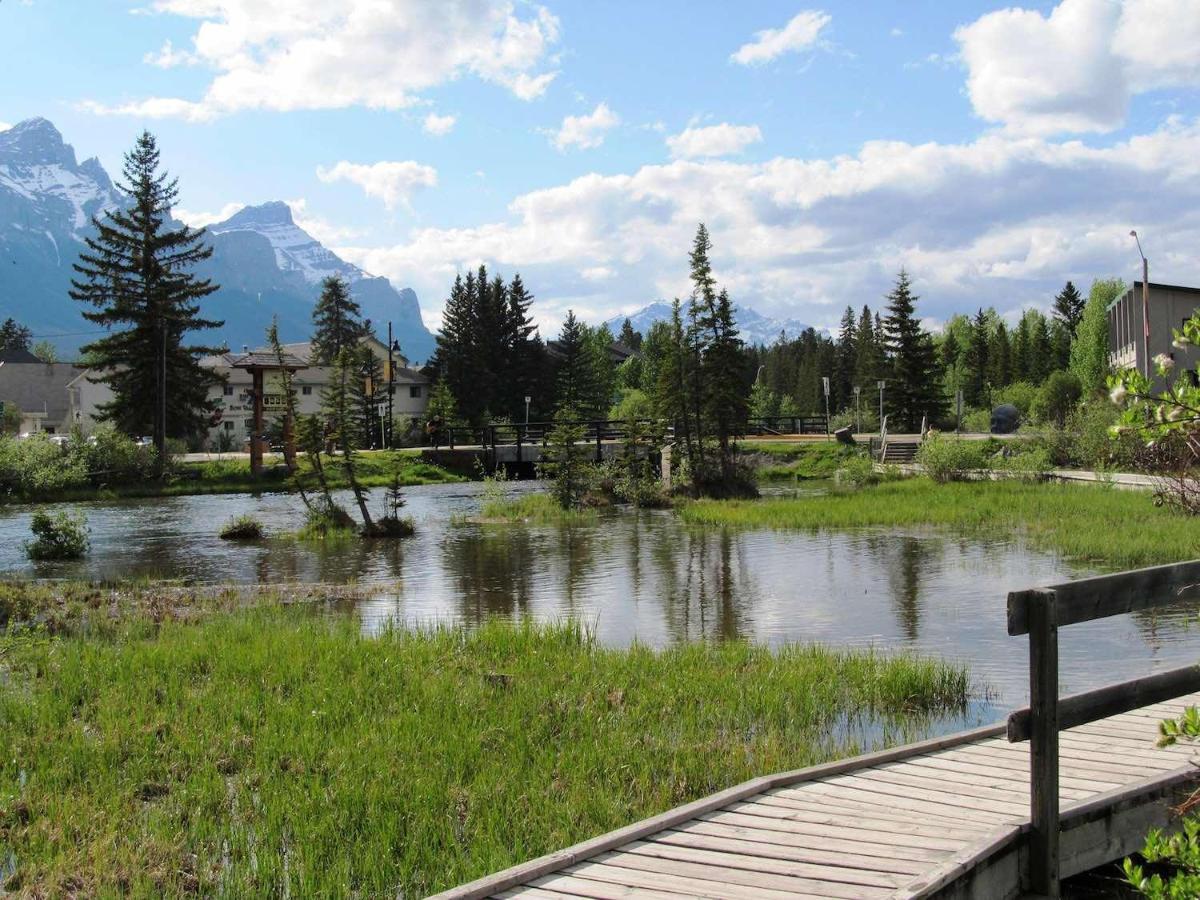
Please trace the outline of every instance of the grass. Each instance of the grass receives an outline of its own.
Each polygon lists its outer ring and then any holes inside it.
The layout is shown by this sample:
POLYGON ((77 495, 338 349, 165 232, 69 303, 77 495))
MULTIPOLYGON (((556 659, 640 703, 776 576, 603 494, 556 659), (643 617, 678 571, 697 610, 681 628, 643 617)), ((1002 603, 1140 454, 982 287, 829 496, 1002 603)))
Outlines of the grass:
POLYGON ((540 525, 559 525, 568 526, 594 523, 599 517, 595 508, 563 509, 549 493, 524 493, 516 497, 493 497, 485 499, 481 507, 479 519, 488 522, 520 523, 540 525))
POLYGON ((754 501, 697 501, 679 510, 685 521, 702 524, 797 529, 831 529, 934 526, 974 535, 1020 537, 1036 548, 1056 552, 1073 559, 1123 568, 1144 566, 1200 557, 1200 517, 1188 517, 1155 506, 1147 492, 1118 490, 1102 486, 992 481, 936 484, 924 477, 883 483, 860 491, 835 492, 821 497, 754 501))
POLYGON ((221 539, 238 541, 245 540, 259 540, 266 536, 261 522, 252 515, 244 514, 228 521, 220 529, 218 535, 221 539))
MULTIPOLYGON (((248 458, 176 463, 171 477, 163 481, 148 480, 135 483, 60 490, 33 498, 14 498, 22 501, 32 499, 42 502, 52 502, 130 497, 169 496, 255 492, 294 492, 300 487, 313 491, 318 485, 307 460, 300 456, 298 471, 294 476, 268 469, 260 479, 252 478, 248 458)), ((358 478, 365 487, 390 486, 398 476, 401 486, 461 482, 469 479, 422 460, 405 450, 363 451, 356 460, 358 478)), ((325 458, 325 467, 331 486, 336 489, 349 487, 336 458, 325 458)))
POLYGON ((847 460, 863 453, 863 449, 830 442, 765 443, 741 444, 741 451, 756 464, 756 475, 761 480, 796 480, 833 478, 836 472, 847 460))
MULTIPOLYGON (((102 597, 98 631, 53 638, 39 630, 0 637, 0 747, 0 860, 11 854, 16 870, 1 887, 28 896, 422 896, 641 818, 766 772, 802 766, 867 749, 851 722, 884 723, 888 741, 923 734, 930 713, 962 709, 969 685, 964 671, 940 662, 797 645, 773 651, 740 643, 688 645, 665 651, 604 649, 576 625, 487 624, 471 631, 452 628, 364 637, 354 619, 332 620, 274 606, 203 614, 189 625, 170 615, 109 617, 102 597)), ((176 595, 164 605, 211 611, 237 604, 229 599, 187 602, 176 595)))

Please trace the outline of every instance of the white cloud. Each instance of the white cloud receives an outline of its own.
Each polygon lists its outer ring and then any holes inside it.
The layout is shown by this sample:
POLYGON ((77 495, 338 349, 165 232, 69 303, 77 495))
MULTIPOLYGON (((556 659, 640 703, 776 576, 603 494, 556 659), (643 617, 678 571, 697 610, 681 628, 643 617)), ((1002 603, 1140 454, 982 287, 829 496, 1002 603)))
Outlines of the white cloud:
POLYGON ((730 56, 731 61, 744 65, 760 65, 771 61, 786 53, 808 49, 816 45, 824 28, 831 22, 831 16, 820 10, 806 10, 796 14, 782 29, 768 29, 757 32, 754 40, 743 45, 730 56))
POLYGON ((0 131, 4 131, 9 129, 13 126, 11 124, 6 122, 0 121, 0 131))
POLYGON ((367 165, 342 160, 329 169, 318 167, 316 173, 321 182, 331 183, 344 180, 359 185, 367 195, 381 199, 389 211, 399 205, 407 205, 414 191, 437 186, 437 172, 434 168, 412 161, 383 161, 367 165))
POLYGON ((740 153, 749 145, 762 141, 762 135, 758 125, 740 126, 723 123, 717 125, 702 127, 689 127, 679 134, 667 137, 666 142, 673 158, 691 159, 706 157, 717 157, 740 153))
POLYGON ((195 65, 198 61, 196 55, 187 51, 176 50, 168 38, 163 44, 159 51, 147 53, 143 56, 143 62, 163 69, 184 65, 195 65))
POLYGON ((1086 284, 1094 276, 1138 274, 1127 232, 1133 224, 1152 237, 1161 280, 1178 283, 1200 282, 1200 262, 1191 251, 1200 239, 1200 122, 1172 120, 1155 132, 1103 147, 994 133, 964 144, 869 142, 856 154, 825 159, 778 158, 756 163, 678 160, 612 175, 590 174, 515 198, 503 219, 459 228, 416 228, 396 246, 341 248, 345 255, 364 268, 414 286, 423 298, 442 299, 455 273, 482 263, 509 275, 518 269, 536 296, 539 321, 557 323, 569 305, 602 318, 633 305, 686 293, 687 253, 697 222, 706 221, 713 236, 716 273, 736 301, 767 314, 834 328, 846 304, 879 306, 898 268, 906 265, 918 281, 919 314, 939 320, 970 307, 993 305, 1003 312, 1033 304, 1045 308, 1067 278, 1086 284))
POLYGON ((1047 15, 1030 9, 1010 8, 987 14, 954 32, 968 74, 967 89, 976 114, 1018 133, 1108 132, 1124 124, 1132 96, 1154 88, 1200 86, 1200 7, 1195 0, 1064 0, 1047 15))
POLYGON ((179 207, 173 208, 172 213, 175 218, 193 228, 200 228, 226 220, 244 207, 243 203, 232 202, 226 204, 219 210, 214 212, 194 211, 179 207))
POLYGON ((452 130, 456 123, 457 117, 453 115, 441 115, 431 112, 423 119, 423 129, 428 133, 435 136, 443 136, 447 134, 452 130))
POLYGON ((336 225, 309 210, 307 200, 303 197, 285 201, 291 210, 295 224, 325 246, 331 248, 342 242, 360 239, 364 234, 361 230, 345 226, 336 225))
POLYGON ((392 110, 412 106, 431 88, 467 74, 504 87, 523 100, 541 97, 557 73, 544 70, 550 49, 559 39, 559 20, 544 7, 501 0, 349 0, 330 4, 327 0, 155 0, 154 11, 199 20, 191 39, 195 51, 182 56, 169 45, 147 58, 153 63, 197 62, 216 73, 201 98, 153 97, 112 104, 90 100, 81 105, 90 112, 203 121, 242 109, 297 110, 362 106, 392 110))
POLYGON ((605 103, 601 101, 590 114, 578 116, 569 115, 565 117, 559 129, 550 133, 552 143, 561 151, 573 146, 582 149, 594 148, 602 144, 607 131, 619 124, 620 119, 605 103))

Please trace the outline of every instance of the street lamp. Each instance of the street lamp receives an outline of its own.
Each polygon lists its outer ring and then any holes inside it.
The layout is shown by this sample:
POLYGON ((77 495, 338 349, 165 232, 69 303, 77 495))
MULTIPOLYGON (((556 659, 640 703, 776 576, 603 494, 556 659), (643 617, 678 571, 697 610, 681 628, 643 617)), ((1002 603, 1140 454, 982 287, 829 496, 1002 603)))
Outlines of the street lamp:
POLYGON ((853 388, 853 392, 855 397, 856 417, 855 421, 856 427, 856 433, 861 433, 861 420, 860 399, 861 387, 856 384, 853 388))
POLYGON ((877 381, 877 386, 879 393, 879 424, 881 438, 883 434, 884 418, 884 398, 885 380, 881 379, 877 381))
POLYGON ((825 402, 826 417, 825 422, 825 432, 828 437, 830 430, 830 378, 827 376, 822 376, 822 383, 825 402))
POLYGON ((400 353, 399 341, 393 338, 392 329, 392 324, 389 320, 388 327, 388 381, 387 414, 385 437, 385 444, 388 449, 392 447, 394 387, 394 373, 395 369, 393 355, 400 353))
POLYGON ((765 364, 759 366, 754 381, 756 383, 760 382, 762 372, 766 368, 765 364))
POLYGON ((529 422, 529 412, 531 400, 531 396, 526 395, 524 398, 525 406, 525 425, 528 426, 529 422))
POLYGON ((1150 373, 1149 344, 1150 331, 1148 297, 1148 261, 1141 247, 1139 238, 1136 230, 1131 230, 1129 235, 1134 237, 1142 263, 1142 301, 1143 323, 1143 374, 1148 378, 1150 373))

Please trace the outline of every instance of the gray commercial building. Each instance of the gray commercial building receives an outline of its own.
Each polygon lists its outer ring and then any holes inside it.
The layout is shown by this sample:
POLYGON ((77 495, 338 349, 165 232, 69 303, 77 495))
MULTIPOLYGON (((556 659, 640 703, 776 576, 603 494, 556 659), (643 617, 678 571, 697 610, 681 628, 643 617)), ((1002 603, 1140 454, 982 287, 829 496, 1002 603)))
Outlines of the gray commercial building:
MULTIPOLYGON (((1190 370, 1195 372, 1200 363, 1200 350, 1193 347, 1183 350, 1172 348, 1173 332, 1182 329, 1183 323, 1200 308, 1200 288, 1161 284, 1149 282, 1148 302, 1150 330, 1148 350, 1152 375, 1154 357, 1162 353, 1173 355, 1178 371, 1190 370)), ((1145 359, 1143 341, 1143 309, 1142 284, 1139 280, 1108 306, 1109 353, 1110 365, 1114 368, 1132 368, 1145 372, 1145 359)))

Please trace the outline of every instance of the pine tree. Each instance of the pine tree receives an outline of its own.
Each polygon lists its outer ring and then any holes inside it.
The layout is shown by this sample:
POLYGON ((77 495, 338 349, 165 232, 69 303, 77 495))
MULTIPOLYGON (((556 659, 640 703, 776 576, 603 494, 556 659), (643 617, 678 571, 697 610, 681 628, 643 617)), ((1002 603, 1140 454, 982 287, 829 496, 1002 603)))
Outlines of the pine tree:
POLYGON ((548 398, 541 396, 541 383, 546 365, 545 350, 530 312, 534 298, 517 272, 506 290, 507 307, 503 332, 505 364, 504 372, 499 373, 502 387, 502 412, 514 421, 522 421, 524 413, 524 397, 528 396, 537 403, 548 406, 548 398))
POLYGON ((28 350, 32 339, 32 333, 29 328, 18 323, 10 317, 0 324, 0 352, 8 350, 28 350))
POLYGON ((594 328, 586 328, 585 340, 587 363, 590 373, 591 395, 585 398, 583 411, 587 417, 595 419, 604 419, 616 398, 617 369, 611 353, 613 341, 611 332, 606 323, 594 328))
POLYGON ((620 330, 618 338, 619 342, 626 347, 635 351, 640 351, 642 346, 643 340, 642 334, 634 329, 630 319, 626 317, 620 330))
POLYGON ((991 334, 988 349, 988 381, 991 388, 996 389, 1004 388, 1012 382, 1011 343, 1008 330, 1003 320, 998 320, 991 334))
POLYGON ((981 307, 971 323, 969 340, 964 357, 965 375, 966 379, 963 385, 964 401, 968 406, 977 407, 985 405, 988 400, 988 357, 990 322, 981 307))
POLYGON ((887 387, 886 403, 891 419, 889 427, 893 432, 918 430, 924 416, 931 420, 941 415, 942 409, 935 353, 931 336, 923 331, 915 313, 915 301, 919 298, 912 294, 910 276, 902 269, 892 290, 887 296, 887 315, 883 322, 884 345, 887 352, 891 378, 887 387))
POLYGON ((82 313, 87 320, 105 328, 109 334, 82 347, 97 380, 111 388, 113 399, 99 407, 100 417, 130 435, 151 431, 161 466, 166 460, 166 438, 199 435, 209 427, 216 408, 208 398, 208 388, 219 381, 212 371, 200 365, 200 358, 218 349, 183 343, 190 332, 219 328, 223 323, 200 316, 200 301, 219 288, 208 280, 197 278, 192 269, 213 255, 204 242, 204 233, 185 226, 171 229, 171 208, 178 196, 178 182, 159 170, 160 156, 154 136, 145 131, 125 158, 121 188, 130 198, 128 206, 108 212, 104 219, 92 219, 97 235, 85 238, 87 249, 73 266, 80 277, 72 280, 71 297, 93 308, 82 313))
POLYGON ((1030 317, 1030 335, 1028 351, 1028 378, 1036 384, 1041 384, 1055 368, 1053 349, 1051 344, 1047 319, 1042 313, 1032 310, 1030 317))
POLYGON ((1082 319, 1087 301, 1082 296, 1070 280, 1054 299, 1053 310, 1054 318, 1065 326, 1072 338, 1076 333, 1082 319))
POLYGON ((366 343, 362 343, 353 348, 358 366, 359 381, 361 388, 356 394, 360 409, 358 424, 360 428, 360 447, 373 449, 381 445, 382 424, 379 420, 379 409, 378 400, 384 393, 383 367, 380 360, 366 343))
POLYGON ((882 352, 880 331, 875 327, 875 321, 869 306, 864 305, 856 329, 858 341, 855 369, 856 381, 865 388, 869 387, 874 389, 874 384, 882 375, 882 352))
POLYGON ((358 346, 344 346, 331 361, 332 375, 322 394, 322 407, 324 416, 331 427, 330 435, 341 448, 341 464, 362 516, 364 531, 371 532, 373 525, 366 501, 366 494, 357 479, 356 460, 357 451, 361 449, 365 426, 362 418, 364 382, 360 372, 363 363, 362 352, 358 346))
POLYGON ((590 404, 595 395, 595 386, 592 380, 593 372, 587 346, 587 327, 577 319, 572 310, 568 310, 559 338, 559 350, 561 357, 558 367, 557 402, 556 421, 559 413, 571 419, 577 419, 588 415, 590 404))
POLYGON ((858 383, 855 378, 858 353, 858 339, 856 319, 853 309, 848 305, 842 317, 835 351, 832 383, 831 410, 840 411, 853 403, 853 386, 858 383))
POLYGON ((1012 341, 1012 362, 1011 366, 1014 380, 1019 381, 1031 381, 1030 372, 1031 368, 1030 363, 1031 334, 1029 317, 1027 313, 1022 315, 1014 334, 1012 341))
POLYGON ((359 305, 351 296, 346 282, 339 276, 329 276, 322 283, 322 289, 312 314, 314 332, 311 343, 314 361, 323 365, 330 365, 343 348, 356 348, 365 332, 359 305))

